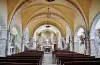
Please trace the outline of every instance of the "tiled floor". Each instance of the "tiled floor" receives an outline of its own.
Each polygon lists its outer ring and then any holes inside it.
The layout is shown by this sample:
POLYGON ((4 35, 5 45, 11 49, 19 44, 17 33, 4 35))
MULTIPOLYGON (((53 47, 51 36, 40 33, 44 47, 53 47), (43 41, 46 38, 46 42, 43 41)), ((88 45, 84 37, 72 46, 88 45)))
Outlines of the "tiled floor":
POLYGON ((58 64, 54 64, 53 61, 52 57, 52 53, 45 53, 44 56, 42 63, 42 65, 56 65, 58 64))

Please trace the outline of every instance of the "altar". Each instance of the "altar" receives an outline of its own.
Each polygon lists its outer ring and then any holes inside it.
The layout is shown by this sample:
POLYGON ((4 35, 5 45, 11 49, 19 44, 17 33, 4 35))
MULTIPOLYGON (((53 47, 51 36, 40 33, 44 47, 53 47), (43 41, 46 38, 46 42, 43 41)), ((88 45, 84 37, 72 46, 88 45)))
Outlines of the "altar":
POLYGON ((43 46, 43 51, 46 52, 52 52, 52 47, 50 46, 43 46))

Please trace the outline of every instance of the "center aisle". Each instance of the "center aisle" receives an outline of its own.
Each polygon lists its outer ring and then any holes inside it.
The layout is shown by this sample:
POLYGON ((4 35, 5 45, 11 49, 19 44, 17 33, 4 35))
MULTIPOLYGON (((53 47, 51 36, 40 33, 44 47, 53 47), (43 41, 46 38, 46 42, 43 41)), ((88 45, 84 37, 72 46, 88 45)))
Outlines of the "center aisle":
POLYGON ((58 65, 53 63, 52 53, 44 53, 44 57, 42 63, 42 65, 58 65))

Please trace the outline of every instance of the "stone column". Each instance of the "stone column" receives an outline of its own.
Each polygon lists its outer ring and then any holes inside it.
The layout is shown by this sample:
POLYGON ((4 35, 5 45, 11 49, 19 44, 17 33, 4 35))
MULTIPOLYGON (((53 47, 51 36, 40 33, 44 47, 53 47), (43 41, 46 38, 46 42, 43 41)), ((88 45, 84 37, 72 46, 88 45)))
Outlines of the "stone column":
POLYGON ((12 54, 11 50, 10 46, 11 48, 11 42, 12 44, 11 39, 11 35, 10 30, 7 30, 7 40, 6 51, 6 55, 11 55, 12 54))
POLYGON ((29 47, 31 51, 33 48, 32 49, 33 45, 33 38, 30 38, 29 41, 29 47))
POLYGON ((91 50, 90 39, 90 34, 89 31, 86 35, 86 39, 87 49, 87 55, 91 55, 91 50))
POLYGON ((74 34, 72 37, 72 51, 74 51, 74 34))
POLYGON ((24 43, 25 45, 24 40, 25 42, 24 36, 22 36, 22 40, 21 47, 21 52, 25 51, 24 50, 24 43))
POLYGON ((88 37, 87 39, 87 49, 88 53, 86 54, 90 55, 91 53, 90 41, 88 37))
POLYGON ((74 37, 74 52, 78 52, 79 50, 79 45, 78 40, 79 42, 78 37, 76 34, 74 37))
POLYGON ((6 49, 7 37, 7 27, 5 25, 1 25, 1 33, 0 46, 0 57, 5 57, 6 55, 6 49))

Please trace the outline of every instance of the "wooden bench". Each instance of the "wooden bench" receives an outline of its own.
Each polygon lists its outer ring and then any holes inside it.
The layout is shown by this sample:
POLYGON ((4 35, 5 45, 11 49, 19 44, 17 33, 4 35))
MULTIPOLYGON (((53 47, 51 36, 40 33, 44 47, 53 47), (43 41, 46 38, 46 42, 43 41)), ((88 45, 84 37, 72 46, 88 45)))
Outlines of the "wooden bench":
POLYGON ((64 62, 63 65, 100 65, 100 62, 98 61, 91 61, 93 62, 89 61, 74 61, 72 62, 64 62))
POLYGON ((99 57, 97 60, 97 58, 93 59, 95 58, 67 58, 63 59, 65 58, 59 60, 59 65, 63 65, 64 62, 77 61, 92 61, 90 62, 95 61, 100 61, 99 57))
POLYGON ((36 63, 20 63, 8 62, 0 62, 0 65, 39 65, 36 63))
POLYGON ((27 52, 23 52, 15 54, 13 54, 10 56, 4 57, 0 57, 0 62, 1 64, 0 65, 41 65, 42 64, 43 54, 45 53, 38 51, 29 51, 27 52))
MULTIPOLYGON (((74 63, 77 61, 79 63, 80 62, 80 63, 83 63, 83 61, 89 63, 92 62, 92 63, 95 63, 96 62, 96 63, 100 63, 100 59, 99 58, 95 58, 95 56, 85 55, 84 54, 76 53, 76 52, 70 52, 70 51, 62 51, 60 50, 60 51, 56 51, 56 52, 51 53, 53 54, 53 57, 55 62, 56 61, 58 65, 63 65, 65 63, 65 65, 68 65, 68 63, 67 62, 71 63, 70 62, 74 62, 74 63), (75 61, 75 62, 74 61, 75 61), (82 61, 82 62, 81 61, 82 61)), ((70 65, 70 64, 69 65, 70 65)))

